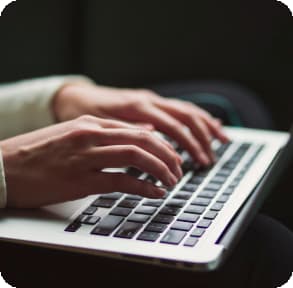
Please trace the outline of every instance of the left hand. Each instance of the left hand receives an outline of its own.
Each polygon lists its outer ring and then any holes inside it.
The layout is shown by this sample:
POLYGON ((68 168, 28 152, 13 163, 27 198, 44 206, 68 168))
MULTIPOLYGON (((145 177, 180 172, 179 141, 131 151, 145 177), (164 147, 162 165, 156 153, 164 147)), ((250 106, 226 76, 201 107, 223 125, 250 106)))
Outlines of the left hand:
POLYGON ((55 96, 53 104, 54 112, 58 121, 63 121, 70 120, 85 114, 88 114, 103 118, 114 119, 135 123, 150 124, 157 130, 161 131, 175 140, 183 148, 187 150, 194 159, 203 165, 210 165, 214 160, 214 156, 211 147, 211 142, 212 138, 216 138, 223 142, 227 142, 228 138, 223 131, 220 121, 214 118, 207 112, 192 103, 175 99, 165 98, 161 97, 152 91, 141 89, 123 89, 106 87, 80 83, 73 83, 64 86, 55 96), (185 127, 188 127, 190 132, 186 132, 185 127))

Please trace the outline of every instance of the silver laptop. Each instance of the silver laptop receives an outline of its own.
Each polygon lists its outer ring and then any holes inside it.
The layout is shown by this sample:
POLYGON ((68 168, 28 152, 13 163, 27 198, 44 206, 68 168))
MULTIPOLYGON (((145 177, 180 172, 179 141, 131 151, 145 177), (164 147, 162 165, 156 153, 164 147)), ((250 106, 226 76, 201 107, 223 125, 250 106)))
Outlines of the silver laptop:
MULTIPOLYGON (((50 206, 34 210, 0 210, 0 239, 13 242, 98 255, 160 265, 166 265, 185 269, 210 270, 217 268, 225 259, 243 232, 270 188, 292 154, 292 141, 289 133, 237 128, 224 128, 231 140, 231 143, 223 145, 215 141, 213 147, 218 160, 214 166, 204 170, 194 164, 187 153, 171 142, 184 159, 183 166, 184 176, 176 186, 169 190, 164 199, 154 200, 117 192, 109 194, 91 196, 84 199, 50 206)), ((158 185, 162 184, 152 177, 133 168, 125 168, 125 172, 158 185)))

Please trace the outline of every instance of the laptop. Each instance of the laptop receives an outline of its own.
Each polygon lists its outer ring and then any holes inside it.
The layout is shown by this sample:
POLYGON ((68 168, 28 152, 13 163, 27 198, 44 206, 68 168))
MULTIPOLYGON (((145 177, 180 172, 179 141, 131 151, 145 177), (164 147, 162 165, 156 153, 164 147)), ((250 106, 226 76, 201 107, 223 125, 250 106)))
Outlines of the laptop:
MULTIPOLYGON (((215 269, 223 263, 256 213, 258 208, 286 166, 293 155, 293 141, 289 133, 239 128, 224 128, 232 142, 223 145, 215 140, 212 146, 217 158, 215 165, 206 169, 201 168, 194 164, 187 152, 178 147, 176 143, 168 139, 181 155, 184 160, 183 167, 184 175, 176 186, 168 190, 164 198, 155 200, 116 192, 110 194, 94 195, 83 199, 31 210, 7 209, 0 211, 0 240, 103 256, 184 269, 207 271, 215 269)), ((125 173, 161 185, 155 178, 134 168, 124 168, 125 173)))

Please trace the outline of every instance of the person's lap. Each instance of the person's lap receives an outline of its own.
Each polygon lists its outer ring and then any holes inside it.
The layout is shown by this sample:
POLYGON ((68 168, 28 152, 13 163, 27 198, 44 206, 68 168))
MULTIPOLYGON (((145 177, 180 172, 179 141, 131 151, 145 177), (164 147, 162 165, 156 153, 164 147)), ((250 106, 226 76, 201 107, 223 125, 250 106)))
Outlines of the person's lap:
POLYGON ((266 287, 266 288, 279 286, 287 281, 293 269, 293 237, 291 232, 277 222, 265 216, 257 216, 236 247, 224 265, 219 270, 204 273, 171 269, 144 264, 130 263, 124 261, 59 251, 36 248, 23 247, 13 244, 2 244, 0 250, 1 254, 2 274, 11 284, 20 287, 59 287, 74 285, 73 287, 95 287, 104 285, 108 287, 161 287, 188 287, 192 286, 199 287, 266 287))

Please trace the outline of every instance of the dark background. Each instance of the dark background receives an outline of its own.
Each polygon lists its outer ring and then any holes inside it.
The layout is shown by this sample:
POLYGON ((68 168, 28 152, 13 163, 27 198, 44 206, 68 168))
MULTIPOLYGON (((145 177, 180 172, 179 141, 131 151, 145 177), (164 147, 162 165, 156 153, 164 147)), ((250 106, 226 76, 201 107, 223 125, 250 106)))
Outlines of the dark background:
POLYGON ((223 0, 187 1, 138 1, 126 0, 120 1, 106 0, 102 1, 86 0, 27 0, 15 2, 9 6, 0 20, 0 49, 1 53, 0 76, 0 83, 26 78, 56 74, 79 73, 88 75, 101 84, 132 87, 184 80, 227 80, 242 84, 256 92, 271 112, 277 129, 288 129, 293 119, 290 106, 293 78, 292 68, 293 64, 293 20, 288 9, 279 2, 267 0, 241 0, 227 1, 223 0))
MULTIPOLYGON (((88 75, 101 84, 125 87, 151 86, 160 83, 171 83, 175 81, 198 80, 224 80, 241 84, 257 93, 259 97, 270 111, 278 129, 288 129, 293 119, 291 99, 293 92, 293 56, 293 20, 288 9, 279 2, 268 0, 204 0, 182 1, 82 0, 18 0, 9 6, 0 20, 0 83, 35 77, 59 74, 79 73, 88 75)), ((64 283, 69 283, 80 270, 88 267, 105 267, 104 275, 110 279, 115 272, 112 261, 102 260, 103 266, 73 254, 67 255, 52 251, 42 250, 34 248, 29 249, 16 245, 1 243, 0 248, 2 257, 1 270, 9 282, 30 283, 16 287, 33 287, 30 282, 34 279, 38 286, 45 287, 47 278, 42 279, 43 274, 57 279, 67 266, 67 276, 64 283), (56 259, 61 259, 60 264, 56 266, 56 259), (71 272, 68 267, 77 266, 71 272)), ((284 175, 284 180, 262 210, 274 216, 293 229, 292 218, 292 195, 288 198, 280 197, 281 192, 291 186, 292 166, 284 175)), ((165 279, 171 275, 169 270, 163 275, 161 269, 159 276, 165 279)), ((89 272, 91 278, 99 283, 99 277, 89 272)), ((122 268, 129 269, 123 262, 122 268)), ((96 273, 102 272, 97 268, 96 273)))

